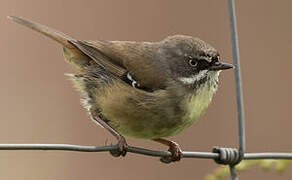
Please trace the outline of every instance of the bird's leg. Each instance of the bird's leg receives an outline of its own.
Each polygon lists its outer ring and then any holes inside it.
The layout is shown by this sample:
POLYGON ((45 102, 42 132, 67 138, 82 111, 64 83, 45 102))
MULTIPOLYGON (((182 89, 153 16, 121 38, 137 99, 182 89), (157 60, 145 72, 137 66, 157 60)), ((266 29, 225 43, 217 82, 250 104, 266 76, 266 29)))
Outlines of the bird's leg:
POLYGON ((118 141, 118 145, 119 149, 118 151, 114 150, 109 152, 115 157, 119 157, 120 155, 125 156, 127 151, 126 151, 128 146, 125 138, 121 135, 115 130, 107 123, 103 120, 97 115, 95 115, 92 112, 92 118, 96 121, 103 127, 109 131, 112 135, 116 137, 118 141))
POLYGON ((180 147, 176 142, 160 138, 156 138, 158 139, 152 139, 157 142, 158 142, 167 146, 169 146, 169 147, 168 151, 171 152, 172 156, 170 156, 162 157, 160 160, 162 161, 160 162, 167 163, 179 161, 182 157, 183 156, 182 151, 180 147))

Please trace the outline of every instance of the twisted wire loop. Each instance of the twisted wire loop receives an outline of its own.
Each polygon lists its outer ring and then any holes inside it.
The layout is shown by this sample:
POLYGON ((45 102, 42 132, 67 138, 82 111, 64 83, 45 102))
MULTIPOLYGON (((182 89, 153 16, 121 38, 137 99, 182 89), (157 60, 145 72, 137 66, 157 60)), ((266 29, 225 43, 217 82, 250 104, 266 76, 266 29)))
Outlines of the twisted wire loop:
POLYGON ((213 153, 217 153, 219 154, 218 158, 216 158, 214 159, 216 163, 226 165, 234 166, 239 163, 243 158, 243 154, 238 151, 238 149, 234 148, 215 147, 214 147, 212 151, 213 153))

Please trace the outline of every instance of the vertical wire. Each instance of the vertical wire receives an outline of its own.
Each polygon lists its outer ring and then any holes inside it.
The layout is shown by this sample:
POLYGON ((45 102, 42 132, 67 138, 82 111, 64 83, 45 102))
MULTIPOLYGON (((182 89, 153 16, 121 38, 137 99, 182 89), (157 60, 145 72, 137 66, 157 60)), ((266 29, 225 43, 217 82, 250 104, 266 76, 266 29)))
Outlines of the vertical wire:
POLYGON ((234 166, 229 166, 231 176, 232 180, 238 180, 238 177, 235 171, 235 170, 234 166))
POLYGON ((245 147, 245 128, 244 107, 243 98, 242 85, 241 70, 240 66, 239 49, 238 42, 237 29, 235 11, 235 7, 234 0, 230 0, 228 1, 229 9, 230 22, 231 36, 232 42, 233 60, 235 67, 234 73, 235 73, 236 92, 237 104, 238 121, 239 135, 239 152, 242 157, 244 153, 246 148, 245 147))
MULTIPOLYGON (((245 144, 245 128, 244 107, 243 98, 242 85, 241 70, 240 66, 239 49, 238 41, 237 28, 236 18, 235 11, 235 5, 234 0, 228 0, 229 13, 230 21, 230 25, 232 44, 233 61, 235 66, 234 74, 235 74, 236 93, 237 103, 237 108, 239 139, 239 154, 241 159, 243 158, 245 151, 246 147, 245 144)), ((238 177, 235 171, 234 166, 229 166, 232 180, 238 180, 238 177)))

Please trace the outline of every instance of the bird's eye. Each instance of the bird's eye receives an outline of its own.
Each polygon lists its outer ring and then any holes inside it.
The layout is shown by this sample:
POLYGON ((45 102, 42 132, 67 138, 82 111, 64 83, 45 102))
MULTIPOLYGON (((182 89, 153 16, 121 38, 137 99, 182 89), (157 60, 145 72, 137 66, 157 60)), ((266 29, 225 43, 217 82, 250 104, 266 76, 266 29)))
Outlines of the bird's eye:
POLYGON ((189 65, 193 67, 197 66, 198 62, 192 59, 190 60, 189 61, 189 65))
POLYGON ((198 63, 193 57, 190 56, 188 57, 189 61, 188 61, 190 66, 195 67, 196 67, 198 63))

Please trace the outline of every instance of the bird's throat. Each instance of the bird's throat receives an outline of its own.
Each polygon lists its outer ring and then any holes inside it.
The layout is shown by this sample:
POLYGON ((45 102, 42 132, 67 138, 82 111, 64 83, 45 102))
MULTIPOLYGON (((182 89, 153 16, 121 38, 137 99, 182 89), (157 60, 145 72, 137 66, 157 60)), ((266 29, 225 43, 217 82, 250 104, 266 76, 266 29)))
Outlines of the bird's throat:
POLYGON ((200 117, 205 111, 211 102, 212 98, 216 91, 218 87, 218 77, 220 72, 218 71, 216 72, 211 72, 208 76, 207 80, 203 83, 199 85, 195 86, 192 87, 190 94, 188 97, 186 105, 187 112, 185 118, 189 119, 189 121, 193 121, 193 122, 199 119, 200 117))

